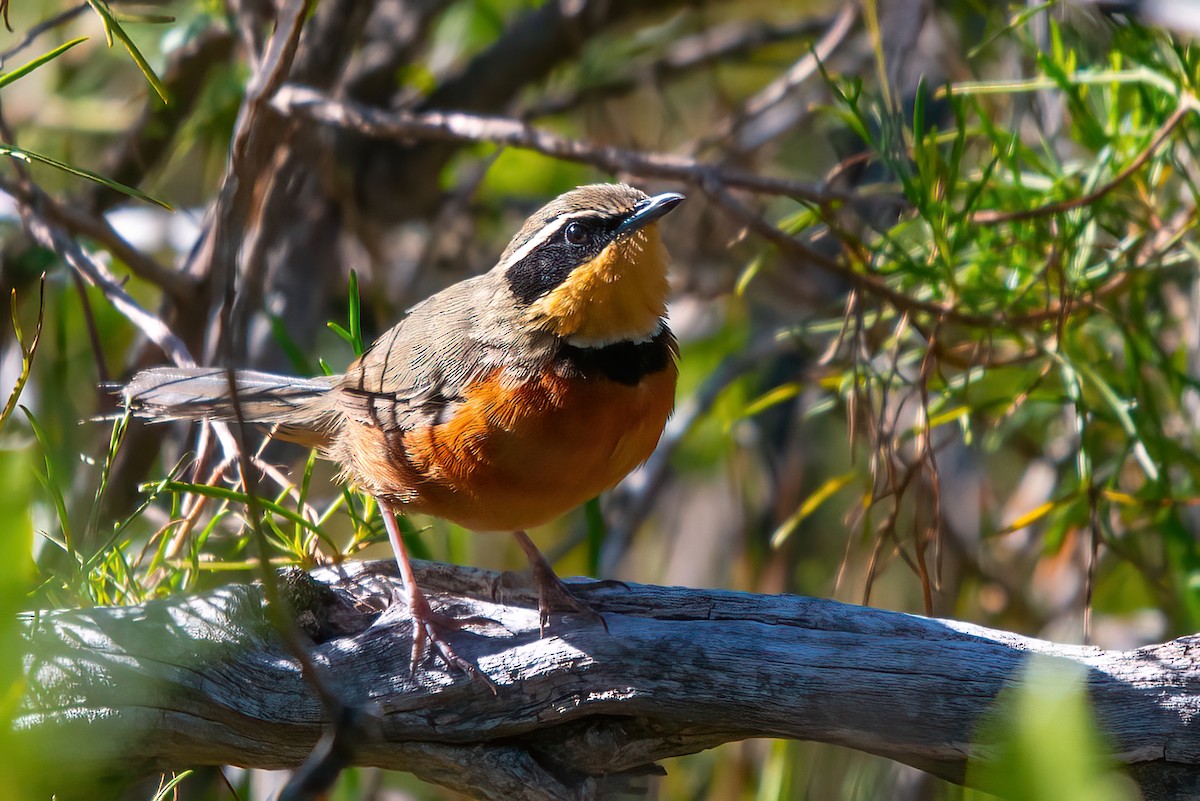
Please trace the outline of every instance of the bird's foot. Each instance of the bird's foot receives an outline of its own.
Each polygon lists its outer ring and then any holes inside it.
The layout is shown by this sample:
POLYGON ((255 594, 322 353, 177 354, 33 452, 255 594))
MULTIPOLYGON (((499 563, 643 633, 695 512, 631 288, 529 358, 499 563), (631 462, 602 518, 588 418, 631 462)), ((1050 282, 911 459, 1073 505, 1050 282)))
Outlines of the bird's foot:
POLYGON ((456 652, 446 636, 446 632, 458 631, 469 625, 494 622, 478 616, 458 618, 433 611, 423 593, 414 585, 409 589, 408 608, 413 624, 412 647, 410 658, 410 673, 414 675, 422 660, 426 642, 451 669, 457 669, 471 678, 485 684, 493 693, 497 694, 497 685, 473 663, 456 652))
POLYGON ((539 632, 543 637, 552 613, 576 613, 591 618, 600 624, 607 633, 608 627, 602 614, 589 604, 577 597, 565 583, 557 575, 545 560, 531 560, 532 575, 538 594, 539 624, 539 632))
POLYGON ((557 575, 525 531, 513 531, 515 539, 525 554, 531 567, 533 580, 538 592, 539 622, 539 632, 543 636, 551 614, 556 611, 581 614, 597 621, 607 633, 608 627, 602 615, 590 605, 578 598, 557 575))

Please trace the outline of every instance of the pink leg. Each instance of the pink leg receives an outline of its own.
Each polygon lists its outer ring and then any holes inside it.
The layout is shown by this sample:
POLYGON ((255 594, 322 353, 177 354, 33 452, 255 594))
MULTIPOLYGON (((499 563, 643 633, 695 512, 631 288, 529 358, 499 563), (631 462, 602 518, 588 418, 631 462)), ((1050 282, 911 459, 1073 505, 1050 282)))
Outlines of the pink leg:
POLYGON ((551 612, 555 610, 574 612, 594 618, 607 632, 608 628, 602 615, 589 605, 577 598, 555 573, 552 567, 541 553, 525 531, 514 531, 513 534, 528 560, 532 570, 533 579, 538 591, 540 622, 540 631, 544 636, 544 629, 548 625, 551 612))
POLYGON ((409 609, 413 622, 413 641, 410 666, 410 671, 414 673, 421 659, 424 644, 427 639, 448 665, 459 669, 474 678, 480 679, 495 691, 495 684, 470 662, 456 653, 451 647, 439 629, 459 629, 462 623, 452 618, 434 613, 417 583, 402 536, 395 518, 395 509, 380 501, 382 515, 408 597, 409 609))

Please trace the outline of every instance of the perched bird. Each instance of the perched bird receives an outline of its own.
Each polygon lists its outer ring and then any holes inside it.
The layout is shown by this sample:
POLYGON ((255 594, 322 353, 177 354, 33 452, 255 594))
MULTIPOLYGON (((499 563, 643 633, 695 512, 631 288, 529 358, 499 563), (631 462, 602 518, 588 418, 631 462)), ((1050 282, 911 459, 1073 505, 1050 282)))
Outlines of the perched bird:
POLYGON ((413 666, 418 665, 426 636, 447 662, 473 674, 475 669, 452 650, 441 629, 457 627, 454 621, 434 613, 418 587, 394 515, 406 511, 427 513, 479 531, 512 531, 530 562, 538 589, 542 626, 555 606, 596 615, 570 593, 524 531, 552 520, 611 487, 650 455, 673 408, 678 348, 666 320, 668 257, 655 223, 684 199, 679 193, 648 195, 627 185, 586 185, 565 193, 530 216, 491 271, 448 287, 417 305, 340 376, 296 378, 249 371, 236 371, 237 408, 231 399, 230 374, 221 368, 155 368, 139 372, 121 392, 134 414, 153 420, 236 420, 269 425, 273 436, 312 446, 341 466, 343 479, 377 497, 406 588, 414 625, 413 666))

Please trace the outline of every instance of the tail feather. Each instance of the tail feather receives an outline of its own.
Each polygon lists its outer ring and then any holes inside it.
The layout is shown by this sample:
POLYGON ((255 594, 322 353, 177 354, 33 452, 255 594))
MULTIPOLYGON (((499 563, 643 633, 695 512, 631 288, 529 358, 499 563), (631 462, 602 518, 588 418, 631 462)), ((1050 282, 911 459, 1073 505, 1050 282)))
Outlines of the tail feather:
POLYGON ((240 416, 244 422, 279 425, 294 429, 320 430, 327 428, 332 411, 328 396, 336 383, 332 377, 298 378, 251 371, 235 371, 237 407, 232 398, 228 371, 221 368, 172 368, 150 368, 139 372, 120 392, 135 415, 154 420, 213 420, 234 421, 240 416))

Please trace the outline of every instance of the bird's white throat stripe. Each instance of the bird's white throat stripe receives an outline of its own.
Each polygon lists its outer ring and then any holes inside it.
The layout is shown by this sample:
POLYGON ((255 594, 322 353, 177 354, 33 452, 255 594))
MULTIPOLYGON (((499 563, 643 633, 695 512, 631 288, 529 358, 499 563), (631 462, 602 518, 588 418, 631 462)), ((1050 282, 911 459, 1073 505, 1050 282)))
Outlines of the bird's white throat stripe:
POLYGON ((618 334, 601 338, 597 337, 571 336, 565 339, 566 343, 573 347, 589 349, 601 348, 620 343, 641 344, 650 342, 662 333, 666 327, 666 322, 660 319, 654 329, 648 333, 618 334))

